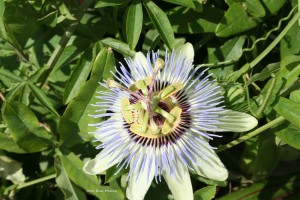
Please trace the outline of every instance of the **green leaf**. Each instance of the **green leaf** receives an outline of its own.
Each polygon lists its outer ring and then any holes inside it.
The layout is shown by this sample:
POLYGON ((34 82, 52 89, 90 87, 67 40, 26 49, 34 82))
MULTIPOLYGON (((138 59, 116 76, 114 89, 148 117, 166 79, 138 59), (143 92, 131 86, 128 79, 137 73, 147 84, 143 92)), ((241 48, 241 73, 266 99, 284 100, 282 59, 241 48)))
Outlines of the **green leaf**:
POLYGON ((102 73, 103 77, 107 78, 110 70, 114 69, 114 62, 113 51, 103 48, 96 58, 93 64, 93 68, 92 72, 91 79, 86 82, 82 87, 79 92, 76 98, 72 100, 66 109, 59 123, 59 130, 61 135, 61 139, 63 143, 67 146, 72 146, 83 141, 89 141, 92 137, 92 135, 87 133, 95 130, 94 127, 90 127, 89 124, 97 123, 101 119, 88 116, 91 114, 95 114, 95 108, 92 104, 100 101, 100 99, 96 98, 98 91, 104 90, 103 86, 99 85, 99 81, 102 81, 102 73))
MULTIPOLYGON (((212 64, 225 61, 231 61, 238 60, 241 56, 243 52, 243 46, 245 42, 245 36, 239 36, 241 37, 236 37, 225 42, 225 44, 220 47, 214 48, 208 48, 208 62, 212 64)), ((215 76, 220 77, 224 77, 230 73, 234 71, 233 70, 234 65, 227 65, 223 68, 213 68, 209 69, 209 72, 214 74, 215 76)))
POLYGON ((25 179, 25 175, 23 173, 22 164, 6 156, 2 155, 0 155, 0 177, 11 181, 15 184, 20 184, 24 183, 25 179))
POLYGON ((61 151, 57 150, 57 154, 58 154, 62 163, 62 165, 66 172, 69 178, 77 185, 81 187, 86 190, 86 192, 101 199, 113 199, 120 200, 124 198, 122 192, 119 190, 117 191, 112 188, 108 186, 102 186, 95 175, 89 175, 83 172, 82 168, 83 168, 84 163, 73 153, 65 149, 61 149, 59 150, 61 151))
POLYGON ((70 45, 64 48, 57 62, 53 68, 52 72, 50 76, 50 80, 53 82, 57 81, 61 81, 61 76, 60 76, 56 73, 58 73, 66 66, 69 70, 69 68, 68 64, 84 51, 90 44, 91 41, 83 38, 77 38, 73 40, 73 41, 70 45))
POLYGON ((0 0, 0 18, 2 18, 4 14, 5 10, 5 5, 4 0, 0 0))
POLYGON ((115 63, 114 54, 111 48, 103 48, 100 52, 96 57, 94 61, 91 76, 93 78, 98 79, 101 81, 106 80, 112 76, 111 71, 114 72, 115 72, 115 63))
POLYGON ((297 128, 300 128, 300 122, 299 124, 300 114, 300 104, 285 98, 281 97, 280 97, 278 102, 275 106, 274 108, 278 114, 279 114, 289 121, 290 122, 295 125, 299 127, 297 128))
POLYGON ((45 149, 53 145, 52 136, 43 128, 39 124, 38 120, 32 111, 28 107, 21 103, 17 102, 11 102, 5 101, 3 107, 2 113, 4 121, 11 133, 13 140, 23 149, 27 152, 37 152, 45 149))
POLYGON ((173 31, 176 33, 188 33, 192 34, 201 33, 210 33, 208 32, 214 33, 219 21, 221 20, 224 14, 225 13, 221 10, 217 8, 213 7, 205 7, 201 12, 197 12, 191 9, 182 7, 175 7, 167 12, 167 15, 169 19, 172 26, 173 31))
POLYGON ((266 14, 264 7, 262 4, 260 0, 247 0, 243 3, 245 3, 245 6, 248 12, 253 16, 257 18, 263 18, 266 14))
POLYGON ((57 10, 52 12, 51 12, 46 15, 38 20, 39 21, 40 21, 44 24, 50 27, 55 27, 57 23, 57 10))
MULTIPOLYGON (((279 98, 279 94, 283 91, 284 91, 288 88, 298 79, 300 72, 300 57, 291 55, 293 56, 290 56, 286 57, 281 61, 280 65, 280 69, 276 75, 276 82, 266 108, 265 111, 266 114, 270 113, 275 105, 279 98)), ((273 80, 269 80, 261 92, 261 93, 257 101, 259 102, 260 100, 264 99, 272 81, 273 80)))
POLYGON ((285 0, 262 0, 262 2, 264 5, 272 15, 276 13, 287 1, 285 0))
POLYGON ((55 161, 56 177, 56 179, 55 179, 58 186, 62 191, 66 200, 85 200, 86 198, 85 194, 74 184, 71 181, 67 174, 66 170, 62 165, 61 161, 59 157, 57 157, 55 161))
POLYGON ((275 135, 271 132, 260 135, 258 140, 256 143, 256 145, 258 141, 258 150, 256 155, 255 156, 253 161, 250 166, 250 170, 249 170, 252 176, 252 179, 256 181, 260 181, 269 177, 276 168, 278 164, 280 159, 280 155, 279 150, 275 142, 275 135))
POLYGON ((101 40, 102 43, 108 46, 113 48, 115 50, 124 55, 126 55, 132 57, 135 55, 135 51, 131 50, 128 44, 125 43, 115 39, 111 38, 108 38, 101 40))
POLYGON ((130 1, 131 0, 101 0, 97 2, 95 6, 95 8, 100 8, 110 6, 118 6, 126 3, 130 1))
POLYGON ((79 93, 80 89, 85 82, 91 70, 93 61, 94 60, 93 55, 93 51, 90 47, 88 50, 84 52, 82 56, 79 58, 75 67, 65 87, 64 95, 63 98, 64 104, 67 104, 79 93))
POLYGON ((226 12, 224 16, 221 20, 216 29, 215 32, 218 37, 228 37, 236 34, 241 33, 252 28, 253 28, 258 25, 258 24, 261 20, 257 18, 250 16, 246 9, 239 3, 233 3, 226 12))
POLYGON ((130 6, 126 17, 126 34, 128 43, 130 48, 133 50, 138 42, 142 30, 143 20, 143 14, 142 5, 140 0, 134 0, 130 6))
POLYGON ((148 52, 146 51, 154 50, 155 47, 159 44, 160 40, 159 34, 156 29, 152 29, 150 30, 146 33, 144 42, 142 47, 143 51, 148 52))
POLYGON ((198 190, 194 193, 194 199, 201 200, 211 200, 215 197, 216 191, 216 186, 209 186, 202 188, 198 190))
POLYGON ((257 81, 263 81, 271 76, 272 73, 276 73, 280 68, 280 64, 278 63, 272 63, 268 65, 259 73, 255 74, 249 79, 245 85, 249 85, 257 81))
POLYGON ((219 198, 217 199, 220 200, 227 200, 240 199, 251 200, 272 199, 280 199, 285 196, 288 196, 296 192, 296 188, 300 186, 300 177, 298 176, 286 176, 284 177, 279 177, 267 180, 263 182, 253 184, 250 186, 246 188, 243 187, 237 191, 230 193, 219 198))
POLYGON ((23 79, 18 76, 15 74, 3 68, 0 68, 0 77, 8 78, 9 79, 13 82, 23 82, 23 79))
POLYGON ((299 104, 300 102, 300 89, 296 90, 290 93, 290 99, 295 102, 299 104))
POLYGON ((300 28, 298 24, 296 23, 295 23, 283 38, 280 42, 280 55, 281 59, 282 59, 291 55, 299 55, 300 43, 297 41, 300 41, 300 28))
POLYGON ((0 149, 3 150, 10 152, 17 153, 26 153, 26 151, 25 151, 17 145, 15 141, 8 135, 3 133, 0 133, 0 149))
POLYGON ((272 129, 275 134, 284 142, 289 145, 299 150, 300 150, 300 131, 298 127, 294 125, 287 121, 286 121, 281 124, 273 128, 272 129))
POLYGON ((156 4, 151 1, 146 1, 148 2, 144 2, 144 4, 151 20, 154 26, 157 30, 160 35, 160 36, 169 49, 173 49, 175 44, 175 39, 173 31, 169 20, 163 10, 160 9, 156 4))
POLYGON ((191 8, 195 8, 193 1, 194 0, 163 0, 170 3, 179 5, 191 8))
POLYGON ((31 82, 29 80, 27 83, 31 90, 33 94, 42 105, 51 112, 55 115, 59 117, 61 116, 57 113, 57 112, 55 108, 53 106, 48 97, 44 92, 44 91, 31 82))

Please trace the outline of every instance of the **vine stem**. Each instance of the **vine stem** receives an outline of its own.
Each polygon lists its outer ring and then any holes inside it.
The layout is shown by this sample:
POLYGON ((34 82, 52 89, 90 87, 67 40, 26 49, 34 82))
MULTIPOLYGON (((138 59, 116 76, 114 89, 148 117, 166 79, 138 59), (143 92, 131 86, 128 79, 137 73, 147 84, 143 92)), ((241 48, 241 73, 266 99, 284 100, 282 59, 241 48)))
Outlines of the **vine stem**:
POLYGON ((282 39, 294 24, 300 17, 300 12, 298 9, 298 11, 286 26, 281 32, 269 46, 258 56, 251 62, 249 68, 251 69, 255 66, 271 51, 282 39))
POLYGON ((18 190, 32 185, 42 182, 52 179, 56 177, 56 174, 52 174, 41 178, 30 181, 23 184, 17 185, 19 186, 15 189, 19 189, 18 190))
POLYGON ((237 139, 232 141, 225 145, 218 147, 218 150, 217 148, 216 152, 220 152, 232 147, 241 143, 242 142, 246 141, 248 139, 257 135, 270 128, 280 124, 281 123, 285 120, 285 118, 281 116, 271 121, 263 126, 262 126, 247 134, 237 139))

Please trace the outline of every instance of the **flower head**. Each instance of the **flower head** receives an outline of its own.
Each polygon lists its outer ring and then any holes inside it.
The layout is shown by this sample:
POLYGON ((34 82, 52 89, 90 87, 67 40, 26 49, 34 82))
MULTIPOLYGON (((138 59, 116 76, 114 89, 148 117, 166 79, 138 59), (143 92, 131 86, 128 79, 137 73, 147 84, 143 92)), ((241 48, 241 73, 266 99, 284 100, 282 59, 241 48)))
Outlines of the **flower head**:
POLYGON ((187 43, 171 53, 166 52, 164 60, 159 57, 159 53, 152 53, 152 57, 148 53, 147 58, 141 53, 136 53, 134 59, 126 60, 128 69, 122 65, 115 76, 116 81, 108 79, 104 85, 110 91, 100 92, 100 102, 95 105, 100 108, 101 114, 94 115, 94 117, 109 117, 104 121, 93 125, 98 128, 93 134, 102 144, 97 147, 103 149, 96 157, 85 164, 84 171, 89 174, 98 174, 117 164, 119 170, 129 167, 127 195, 128 199, 139 200, 143 199, 153 179, 160 181, 162 176, 167 183, 173 195, 176 200, 187 199, 193 199, 193 192, 188 170, 207 178, 221 181, 227 179, 228 172, 208 142, 216 136, 215 132, 223 132, 227 131, 240 132, 249 130, 257 125, 257 120, 248 114, 225 109, 221 104, 223 90, 216 82, 209 80, 210 76, 204 76, 205 70, 200 71, 201 67, 193 67, 194 50, 191 44, 187 43))

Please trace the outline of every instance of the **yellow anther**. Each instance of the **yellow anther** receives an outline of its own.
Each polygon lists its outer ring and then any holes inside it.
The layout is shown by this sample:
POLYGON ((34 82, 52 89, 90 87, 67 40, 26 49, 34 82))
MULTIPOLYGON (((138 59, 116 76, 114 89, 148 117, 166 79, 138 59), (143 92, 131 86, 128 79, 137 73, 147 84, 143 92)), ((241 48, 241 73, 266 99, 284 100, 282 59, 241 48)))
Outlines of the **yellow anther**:
POLYGON ((108 78, 106 82, 106 85, 110 88, 117 88, 121 89, 125 87, 123 86, 111 78, 108 78))
POLYGON ((159 58, 158 58, 155 63, 154 69, 154 73, 156 73, 164 67, 165 63, 163 59, 159 58))
POLYGON ((166 120, 163 125, 161 130, 162 134, 166 135, 167 134, 174 130, 176 127, 180 122, 181 117, 182 109, 177 106, 173 108, 170 112, 170 113, 175 119, 176 120, 172 122, 167 119, 166 120))
POLYGON ((152 77, 147 77, 147 78, 140 80, 129 86, 129 89, 134 92, 140 90, 142 90, 143 94, 146 95, 143 93, 146 93, 147 95, 148 91, 146 86, 150 85, 152 80, 152 77))
POLYGON ((183 89, 184 86, 180 83, 178 82, 176 82, 172 84, 163 89, 158 95, 158 97, 162 100, 167 98, 179 91, 183 89))
POLYGON ((148 126, 146 132, 142 132, 142 125, 140 124, 132 124, 130 127, 131 132, 132 132, 138 135, 146 137, 154 138, 158 137, 158 136, 160 133, 160 129, 156 129, 152 127, 148 126))
POLYGON ((129 124, 133 123, 133 118, 132 111, 130 110, 123 109, 126 108, 128 106, 130 106, 130 102, 128 98, 125 98, 121 100, 122 113, 125 120, 128 124, 129 124))
POLYGON ((135 103, 137 104, 132 104, 122 107, 122 109, 126 111, 136 109, 143 109, 143 105, 142 107, 141 103, 135 103))
POLYGON ((149 118, 149 113, 147 112, 146 111, 142 122, 141 132, 145 133, 147 130, 149 118))

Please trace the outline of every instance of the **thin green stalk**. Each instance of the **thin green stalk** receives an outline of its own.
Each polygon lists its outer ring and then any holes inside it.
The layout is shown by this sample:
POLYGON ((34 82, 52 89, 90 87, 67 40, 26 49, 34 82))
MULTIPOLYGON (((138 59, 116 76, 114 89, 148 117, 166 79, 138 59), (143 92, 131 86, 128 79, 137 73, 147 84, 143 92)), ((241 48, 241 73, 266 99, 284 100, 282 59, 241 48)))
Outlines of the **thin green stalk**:
POLYGON ((39 183, 52 179, 56 177, 56 174, 52 174, 38 179, 36 179, 32 181, 27 182, 23 184, 21 184, 15 189, 19 189, 18 190, 29 186, 34 185, 38 183, 39 183))
POLYGON ((262 126, 247 134, 235 140, 234 140, 227 144, 219 147, 218 148, 216 151, 216 152, 220 152, 232 147, 241 143, 242 142, 246 141, 246 140, 259 134, 266 130, 279 124, 283 122, 285 119, 285 118, 281 116, 271 121, 263 126, 262 126))
POLYGON ((43 86, 46 82, 53 69, 60 57, 62 53, 70 39, 73 33, 77 27, 81 20, 86 10, 93 1, 94 0, 85 0, 78 9, 78 11, 75 17, 76 19, 76 21, 69 26, 59 42, 58 46, 55 49, 48 61, 46 65, 48 69, 47 70, 46 74, 41 82, 42 82, 41 86, 43 86))
POLYGON ((300 17, 300 11, 298 11, 295 15, 290 21, 287 25, 276 38, 263 52, 250 63, 250 69, 251 69, 255 66, 275 47, 282 39, 294 24, 300 17))

